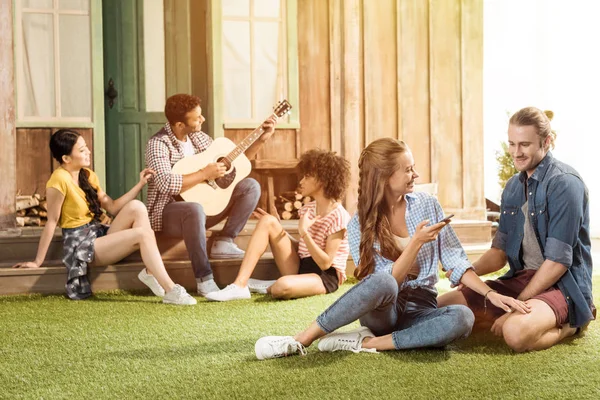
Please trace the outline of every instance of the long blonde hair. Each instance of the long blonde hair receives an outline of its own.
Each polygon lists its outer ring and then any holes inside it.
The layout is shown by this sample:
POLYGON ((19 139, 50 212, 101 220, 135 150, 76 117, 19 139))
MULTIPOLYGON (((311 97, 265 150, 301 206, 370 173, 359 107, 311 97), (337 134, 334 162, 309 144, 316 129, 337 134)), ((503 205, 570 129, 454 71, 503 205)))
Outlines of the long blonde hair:
POLYGON ((360 253, 360 262, 354 274, 356 278, 360 280, 372 273, 374 269, 374 252, 377 252, 384 257, 393 260, 398 258, 401 252, 393 240, 390 221, 387 215, 388 207, 385 197, 385 189, 391 176, 398 169, 398 156, 403 153, 409 151, 408 146, 402 141, 390 138, 382 138, 372 142, 362 151, 359 161, 358 216, 361 230, 360 253), (379 250, 374 249, 375 241, 379 243, 379 250))

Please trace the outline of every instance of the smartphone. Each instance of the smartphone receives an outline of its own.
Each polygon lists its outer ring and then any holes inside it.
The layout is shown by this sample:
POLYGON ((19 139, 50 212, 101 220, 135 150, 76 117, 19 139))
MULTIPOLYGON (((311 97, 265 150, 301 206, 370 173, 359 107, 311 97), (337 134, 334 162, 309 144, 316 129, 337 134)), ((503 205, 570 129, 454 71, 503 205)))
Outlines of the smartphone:
POLYGON ((449 223, 452 217, 454 217, 455 214, 451 214, 447 216, 440 220, 441 221, 436 222, 436 224, 442 222, 446 221, 447 222, 449 223))

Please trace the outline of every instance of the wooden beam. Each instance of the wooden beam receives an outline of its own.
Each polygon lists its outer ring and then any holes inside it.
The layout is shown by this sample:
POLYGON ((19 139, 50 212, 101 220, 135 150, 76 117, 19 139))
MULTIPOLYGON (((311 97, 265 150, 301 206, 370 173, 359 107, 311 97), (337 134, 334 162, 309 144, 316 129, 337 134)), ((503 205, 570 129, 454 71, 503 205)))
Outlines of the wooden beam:
POLYGON ((460 23, 460 1, 430 0, 429 16, 430 20, 430 59, 431 155, 432 164, 431 168, 432 182, 439 182, 439 199, 442 207, 458 211, 463 208, 463 170, 461 78, 460 23))
POLYGON ((329 0, 329 59, 330 77, 329 81, 330 93, 330 132, 331 150, 342 154, 341 118, 342 118, 341 104, 342 76, 342 66, 343 36, 341 30, 343 18, 341 0, 329 0))
POLYGON ((0 230, 14 228, 16 223, 15 205, 16 187, 16 161, 15 88, 13 38, 13 0, 0 0, 0 66, 0 122, 0 171, 2 171, 2 182, 0 186, 0 230))
POLYGON ((342 137, 343 143, 342 147, 343 155, 350 163, 351 179, 346 198, 345 207, 351 214, 356 210, 358 195, 358 180, 359 176, 358 161, 361 152, 364 147, 364 85, 362 23, 362 0, 345 0, 343 6, 343 33, 342 98, 342 137))
POLYGON ((430 111, 429 86, 429 13, 428 2, 420 0, 397 0, 398 16, 398 75, 400 76, 398 85, 399 113, 400 118, 399 127, 400 133, 399 137, 407 143, 411 149, 415 160, 420 183, 432 182, 431 171, 430 111))
POLYGON ((365 144, 369 143, 376 139, 384 137, 399 138, 398 119, 399 121, 398 92, 399 81, 397 63, 398 59, 397 55, 398 47, 397 39, 396 0, 380 0, 376 1, 363 1, 363 33, 364 53, 362 57, 364 68, 364 110, 365 144))
POLYGON ((464 184, 463 191, 463 206, 470 219, 486 219, 484 188, 483 163, 483 14, 483 3, 479 0, 462 0, 461 17, 461 80, 462 106, 463 180, 464 184))

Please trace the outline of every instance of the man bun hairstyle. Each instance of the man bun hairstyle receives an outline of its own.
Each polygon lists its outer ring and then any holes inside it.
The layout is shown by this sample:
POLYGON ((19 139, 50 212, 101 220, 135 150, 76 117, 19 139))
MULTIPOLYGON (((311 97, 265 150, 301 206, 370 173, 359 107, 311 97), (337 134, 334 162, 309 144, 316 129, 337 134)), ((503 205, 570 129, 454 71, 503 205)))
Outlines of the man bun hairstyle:
POLYGON ((534 126, 541 140, 541 143, 543 147, 548 137, 548 149, 555 149, 556 132, 551 129, 550 122, 553 119, 554 115, 553 111, 547 110, 543 111, 535 107, 525 107, 511 116, 509 123, 513 125, 522 126, 534 126))

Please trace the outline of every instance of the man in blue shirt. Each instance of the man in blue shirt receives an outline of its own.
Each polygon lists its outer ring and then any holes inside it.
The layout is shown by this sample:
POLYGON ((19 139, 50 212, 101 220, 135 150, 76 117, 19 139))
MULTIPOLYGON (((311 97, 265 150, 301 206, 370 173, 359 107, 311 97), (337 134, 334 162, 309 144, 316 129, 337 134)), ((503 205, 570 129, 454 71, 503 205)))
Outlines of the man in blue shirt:
POLYGON ((515 166, 520 172, 509 180, 502 194, 500 224, 491 247, 473 266, 479 276, 499 270, 509 263, 510 271, 498 280, 486 282, 492 290, 527 302, 531 310, 528 314, 505 312, 490 304, 486 295, 482 296, 464 287, 438 297, 438 307, 454 304, 469 305, 476 317, 476 325, 490 326, 493 333, 504 338, 505 342, 516 352, 546 349, 577 332, 595 317, 592 293, 592 265, 589 220, 588 191, 579 174, 571 167, 555 159, 549 150, 554 147, 555 133, 551 130, 549 117, 536 107, 526 107, 511 116, 508 129, 509 149, 515 166))

